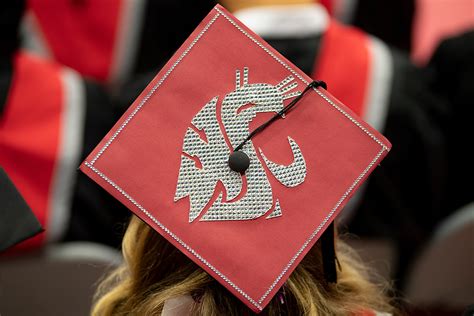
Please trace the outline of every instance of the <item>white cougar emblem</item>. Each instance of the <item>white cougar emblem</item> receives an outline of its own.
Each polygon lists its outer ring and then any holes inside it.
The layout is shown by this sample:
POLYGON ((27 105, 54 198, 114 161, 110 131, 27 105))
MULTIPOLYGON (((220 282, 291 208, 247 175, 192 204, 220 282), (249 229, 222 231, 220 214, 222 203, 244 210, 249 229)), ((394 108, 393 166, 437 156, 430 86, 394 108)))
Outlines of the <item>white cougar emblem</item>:
MULTIPOLYGON (((249 135, 249 124, 258 112, 278 112, 284 108, 283 100, 297 96, 301 91, 284 94, 298 86, 291 75, 276 85, 265 83, 248 84, 248 68, 244 68, 242 83, 240 76, 240 71, 236 70, 236 89, 224 97, 220 110, 220 117, 224 131, 220 127, 217 108, 218 96, 209 101, 194 117, 184 137, 183 148, 176 192, 173 200, 177 201, 188 196, 190 201, 189 222, 194 221, 210 202, 219 182, 223 184, 224 189, 202 217, 200 221, 245 220, 255 219, 272 211, 266 219, 282 216, 279 200, 273 198, 272 188, 268 179, 262 162, 259 158, 252 141, 248 141, 241 150, 247 154, 250 159, 250 165, 245 174, 245 178, 238 173, 231 170, 228 165, 228 160, 231 150, 224 137, 225 134, 233 149, 249 135), (244 180, 246 184, 246 192, 242 192, 244 180)), ((279 182, 288 187, 294 187, 302 183, 306 176, 306 163, 299 147, 293 138, 287 137, 295 160, 287 166, 277 164, 271 161, 259 150, 262 158, 268 169, 279 182)))

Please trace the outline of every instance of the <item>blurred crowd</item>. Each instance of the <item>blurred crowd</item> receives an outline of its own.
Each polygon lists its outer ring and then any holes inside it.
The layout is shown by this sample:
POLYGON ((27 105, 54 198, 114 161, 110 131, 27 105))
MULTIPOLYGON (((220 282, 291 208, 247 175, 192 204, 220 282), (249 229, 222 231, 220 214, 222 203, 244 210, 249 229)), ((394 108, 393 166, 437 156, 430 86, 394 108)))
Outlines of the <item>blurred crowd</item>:
MULTIPOLYGON (((329 91, 389 139, 393 145, 392 152, 349 203, 337 223, 341 232, 367 253, 367 260, 382 262, 382 273, 392 280, 401 304, 412 313, 442 315, 464 310, 469 303, 474 303, 474 173, 470 153, 474 99, 474 0, 402 0, 396 1, 358 0, 221 0, 221 4, 309 76, 327 82, 329 91), (365 245, 377 245, 376 249, 367 250, 365 245)), ((119 248, 130 213, 126 208, 76 169, 217 2, 210 0, 17 0, 0 2, 0 166, 33 212, 44 231, 32 238, 13 246, 0 257, 0 315, 5 301, 2 285, 2 269, 10 271, 12 260, 42 256, 52 247, 81 242, 105 246, 111 251, 119 248)), ((0 230, 8 226, 7 218, 7 202, 0 200, 0 230)))

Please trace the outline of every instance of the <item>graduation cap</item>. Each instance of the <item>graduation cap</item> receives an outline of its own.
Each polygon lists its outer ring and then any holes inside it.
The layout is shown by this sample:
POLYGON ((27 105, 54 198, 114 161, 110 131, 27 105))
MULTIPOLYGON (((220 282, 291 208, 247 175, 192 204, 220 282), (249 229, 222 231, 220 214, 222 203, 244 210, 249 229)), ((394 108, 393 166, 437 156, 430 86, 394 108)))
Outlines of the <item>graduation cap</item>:
POLYGON ((35 216, 2 167, 0 167, 0 252, 5 250, 10 247, 39 233, 42 231, 42 227, 35 216))
POLYGON ((255 312, 262 311, 305 255, 321 236, 353 194, 389 151, 391 145, 386 139, 325 90, 320 82, 314 82, 219 5, 213 9, 84 162, 81 169, 192 260, 205 270, 255 312))

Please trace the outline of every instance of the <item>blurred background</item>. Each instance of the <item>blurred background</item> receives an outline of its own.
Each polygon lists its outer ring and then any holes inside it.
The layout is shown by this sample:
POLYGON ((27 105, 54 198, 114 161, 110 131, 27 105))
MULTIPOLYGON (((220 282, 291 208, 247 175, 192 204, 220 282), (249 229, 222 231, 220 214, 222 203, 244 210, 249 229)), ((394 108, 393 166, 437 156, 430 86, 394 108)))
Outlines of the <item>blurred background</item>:
MULTIPOLYGON (((345 208, 337 221, 340 233, 360 254, 364 261, 385 278, 392 280, 398 303, 409 315, 461 315, 474 300, 474 178, 471 154, 474 99, 474 0, 238 0, 225 0, 218 2, 312 78, 327 81, 328 90, 388 138, 393 144, 392 152, 345 208)), ((79 165, 217 2, 205 0, 3 0, 0 6, 0 252, 0 315, 88 315, 96 283, 106 271, 121 263, 120 242, 130 215, 127 209, 76 169, 79 165)))

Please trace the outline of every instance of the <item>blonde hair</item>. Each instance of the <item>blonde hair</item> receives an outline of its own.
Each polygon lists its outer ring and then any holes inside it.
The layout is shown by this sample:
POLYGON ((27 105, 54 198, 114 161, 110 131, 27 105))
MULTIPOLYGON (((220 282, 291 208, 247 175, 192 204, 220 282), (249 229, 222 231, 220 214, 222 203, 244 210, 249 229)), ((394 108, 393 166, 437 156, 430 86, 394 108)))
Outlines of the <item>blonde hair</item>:
MULTIPOLYGON (((215 280, 141 220, 133 216, 123 240, 124 264, 107 277, 100 285, 95 297, 96 301, 91 314, 97 316, 120 315, 160 315, 166 300, 189 294, 196 298, 192 310, 192 315, 247 315, 252 314, 250 310, 215 280)), ((347 245, 338 239, 336 251, 341 268, 338 272, 338 283, 326 283, 322 269, 321 248, 319 242, 311 249, 286 282, 281 292, 284 296, 283 304, 276 295, 261 314, 268 315, 355 315, 365 310, 374 310, 393 313, 394 311, 384 293, 385 288, 370 281, 371 276, 347 245)))

